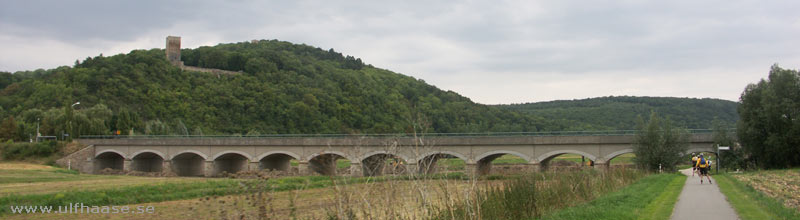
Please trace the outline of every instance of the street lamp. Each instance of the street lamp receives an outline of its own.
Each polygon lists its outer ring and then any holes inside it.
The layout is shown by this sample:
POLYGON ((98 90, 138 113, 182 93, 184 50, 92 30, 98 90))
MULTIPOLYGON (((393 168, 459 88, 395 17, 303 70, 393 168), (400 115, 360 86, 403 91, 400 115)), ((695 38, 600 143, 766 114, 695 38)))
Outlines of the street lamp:
POLYGON ((40 130, 40 118, 37 117, 37 127, 36 142, 40 141, 39 140, 40 135, 41 137, 40 130))
MULTIPOLYGON (((72 120, 74 120, 74 113, 72 113, 69 123, 69 125, 70 131, 68 132, 73 133, 74 129, 72 126, 72 120)), ((75 109, 74 108, 75 105, 79 105, 80 103, 79 101, 71 105, 71 108, 75 109)), ((73 134, 69 134, 71 135, 73 134)))

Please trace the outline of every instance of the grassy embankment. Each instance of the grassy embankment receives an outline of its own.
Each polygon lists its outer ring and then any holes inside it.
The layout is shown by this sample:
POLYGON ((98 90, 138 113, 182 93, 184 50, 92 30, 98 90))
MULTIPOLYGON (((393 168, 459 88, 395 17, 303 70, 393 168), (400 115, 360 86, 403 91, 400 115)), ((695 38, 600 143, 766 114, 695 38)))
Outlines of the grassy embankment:
POLYGON ((682 189, 687 177, 679 174, 659 174, 646 177, 620 190, 600 197, 587 203, 561 210, 545 217, 541 219, 611 219, 615 220, 620 219, 669 219, 673 211, 674 206, 682 189))
MULTIPOLYGON (((628 169, 613 169, 603 172, 592 169, 572 172, 546 172, 527 175, 517 179, 511 180, 500 186, 477 192, 474 201, 449 209, 441 210, 436 218, 446 219, 531 219, 543 217, 564 215, 585 216, 590 219, 599 216, 596 212, 609 211, 620 208, 613 203, 630 202, 639 204, 630 207, 636 214, 633 218, 644 216, 660 216, 664 215, 668 218, 671 213, 671 208, 677 198, 685 179, 676 174, 655 175, 643 178, 646 174, 640 171, 628 169), (591 202, 582 209, 559 211, 565 208, 593 200, 601 195, 605 202, 591 202), (623 191, 608 196, 602 196, 637 181, 638 183, 623 191), (629 201, 629 197, 637 197, 635 201, 629 201), (666 206, 670 210, 663 210, 666 206)), ((613 216, 617 214, 610 211, 608 215, 613 216)))
POLYGON ((800 219, 800 170, 794 169, 792 170, 754 171, 740 174, 728 173, 714 176, 718 185, 741 219, 745 220, 754 219, 800 219))

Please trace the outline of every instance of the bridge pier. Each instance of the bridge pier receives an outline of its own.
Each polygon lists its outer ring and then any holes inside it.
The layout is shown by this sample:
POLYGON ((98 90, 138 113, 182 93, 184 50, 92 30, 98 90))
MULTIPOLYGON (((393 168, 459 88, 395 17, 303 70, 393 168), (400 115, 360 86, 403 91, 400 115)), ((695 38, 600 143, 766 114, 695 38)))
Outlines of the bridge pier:
POLYGON ((163 160, 162 163, 162 172, 172 172, 171 160, 163 160))
POLYGON ((124 159, 123 164, 123 171, 127 172, 132 171, 132 161, 133 160, 125 158, 127 159, 124 159))
POLYGON ((610 167, 608 162, 595 162, 593 168, 593 169, 597 170, 604 171, 608 170, 609 168, 610 167))
POLYGON ((542 172, 542 167, 540 163, 536 162, 537 163, 528 163, 527 166, 527 170, 530 172, 542 172))
POLYGON ((309 162, 307 161, 299 161, 298 164, 298 174, 301 175, 310 175, 309 162))
POLYGON ((364 176, 362 165, 361 163, 351 163, 350 168, 350 176, 355 177, 359 177, 364 176))
POLYGON ((205 161, 203 165, 203 172, 205 177, 212 177, 214 174, 214 161, 205 161))
POLYGON ((412 176, 418 174, 418 164, 414 163, 409 163, 405 165, 405 171, 407 175, 411 175, 412 176))
MULTIPOLYGON (((477 175, 481 175, 481 172, 480 174, 478 168, 478 164, 474 163, 466 163, 464 173, 469 176, 477 175)), ((489 171, 485 172, 488 173, 488 172, 489 171)))
POLYGON ((252 162, 254 161, 250 161, 248 164, 247 170, 250 171, 259 171, 260 169, 260 162, 258 161, 252 162))

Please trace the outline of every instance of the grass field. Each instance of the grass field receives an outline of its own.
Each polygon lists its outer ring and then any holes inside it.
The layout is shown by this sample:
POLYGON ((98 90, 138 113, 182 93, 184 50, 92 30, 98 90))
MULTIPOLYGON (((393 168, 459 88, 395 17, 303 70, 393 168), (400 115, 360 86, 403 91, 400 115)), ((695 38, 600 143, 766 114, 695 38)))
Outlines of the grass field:
POLYGON ((561 210, 551 215, 546 216, 541 219, 607 219, 611 220, 626 219, 669 219, 675 204, 685 182, 686 176, 678 174, 660 174, 646 177, 618 191, 605 195, 585 204, 561 210))
MULTIPOLYGON (((192 199, 212 196, 217 197, 259 191, 279 192, 306 189, 326 188, 337 184, 342 185, 357 184, 369 182, 402 181, 408 180, 412 177, 396 176, 351 178, 341 176, 337 177, 319 176, 287 177, 257 180, 251 179, 232 179, 216 178, 146 177, 79 174, 74 172, 58 168, 42 166, 4 164, 0 170, 0 177, 4 182, 0 184, 0 208, 0 216, 9 215, 10 209, 6 208, 12 205, 41 205, 60 206, 78 202, 93 205, 112 205, 135 204, 192 199)), ((442 179, 458 181, 469 178, 460 173, 451 173, 420 177, 428 179, 442 179)))
POLYGON ((796 188, 800 177, 796 170, 753 171, 742 174, 733 174, 725 173, 714 176, 721 190, 736 211, 740 218, 745 220, 752 219, 800 219, 800 210, 794 205, 799 198, 795 196, 798 192, 796 188))

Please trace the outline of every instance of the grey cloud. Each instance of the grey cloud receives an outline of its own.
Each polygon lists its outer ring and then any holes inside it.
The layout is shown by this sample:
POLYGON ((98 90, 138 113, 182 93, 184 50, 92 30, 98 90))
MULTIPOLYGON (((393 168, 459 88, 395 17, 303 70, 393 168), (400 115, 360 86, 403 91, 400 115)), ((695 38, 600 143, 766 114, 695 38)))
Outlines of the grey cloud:
MULTIPOLYGON (((653 2, 604 0, 600 1, 328 1, 241 1, 17 1, 0 3, 0 35, 21 38, 36 36, 73 45, 77 48, 87 47, 97 41, 130 43, 137 39, 164 39, 151 34, 174 33, 183 35, 188 46, 193 42, 236 42, 259 38, 283 40, 326 48, 333 48, 343 53, 360 57, 366 62, 437 83, 440 88, 477 88, 486 81, 480 75, 494 75, 508 77, 555 74, 548 78, 535 78, 537 85, 549 82, 567 81, 577 77, 603 78, 609 72, 628 74, 630 78, 662 77, 666 74, 689 75, 708 68, 723 67, 720 71, 767 68, 775 61, 796 68, 800 58, 796 53, 800 46, 796 39, 800 36, 800 1, 667 1, 653 2), (456 83, 446 79, 465 75, 456 83)), ((729 74, 758 75, 764 72, 749 73, 733 71, 729 74)), ((505 96, 487 91, 482 97, 505 96)), ((515 82, 522 89, 527 82, 515 82)), ((593 94, 576 92, 569 94, 593 94)))

